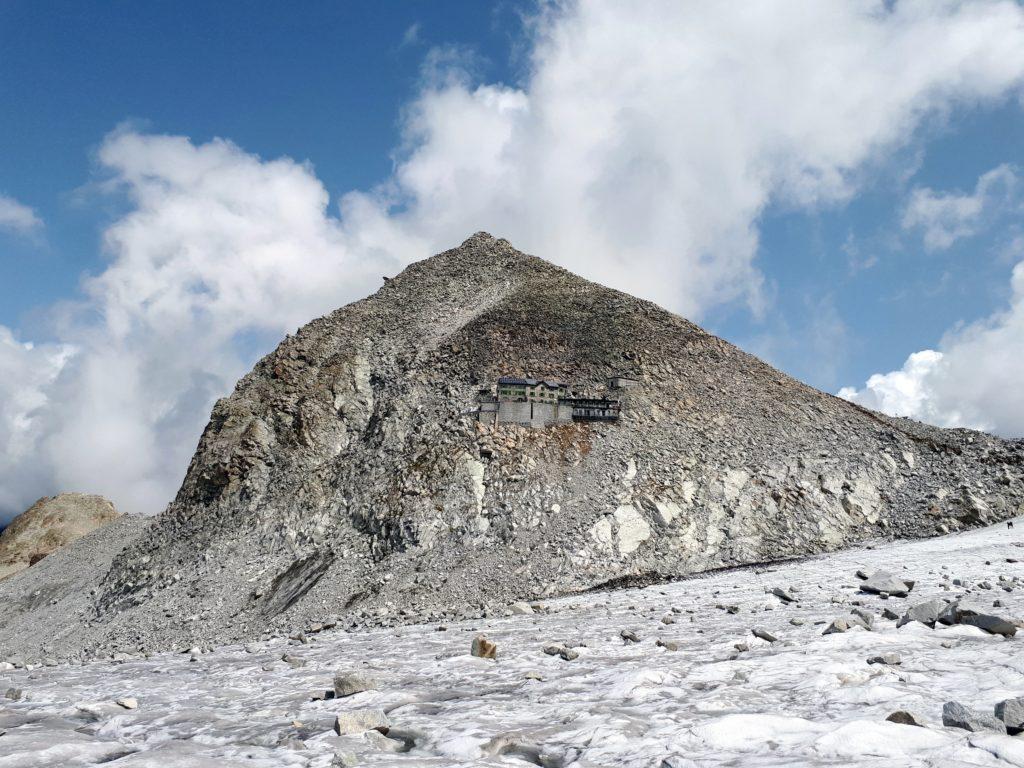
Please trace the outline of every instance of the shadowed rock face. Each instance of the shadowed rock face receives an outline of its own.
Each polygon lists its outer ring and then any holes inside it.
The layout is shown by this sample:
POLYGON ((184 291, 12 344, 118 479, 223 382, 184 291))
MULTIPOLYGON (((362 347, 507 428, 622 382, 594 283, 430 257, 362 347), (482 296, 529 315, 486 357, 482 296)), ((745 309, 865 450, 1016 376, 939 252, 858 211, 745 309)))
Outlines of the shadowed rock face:
POLYGON ((363 621, 412 620, 477 613, 518 600, 583 590, 605 583, 674 576, 724 566, 826 551, 878 536, 924 536, 1015 515, 1024 495, 1022 445, 967 430, 943 430, 885 417, 805 386, 658 306, 587 281, 481 232, 455 249, 410 266, 372 296, 310 323, 265 358, 216 406, 176 499, 153 525, 117 558, 98 589, 86 637, 98 646, 147 647, 244 638, 273 627, 297 627, 335 615, 363 621), (616 393, 624 405, 619 423, 575 423, 536 431, 514 426, 486 427, 463 414, 473 407, 477 390, 505 373, 558 379, 597 395, 613 373, 634 377, 640 385, 616 393), (170 627, 167 615, 191 619, 170 627))
POLYGON ((44 497, 15 519, 0 534, 0 580, 8 577, 37 563, 50 554, 103 525, 117 518, 120 514, 109 501, 99 496, 76 493, 67 493, 52 497, 44 497))

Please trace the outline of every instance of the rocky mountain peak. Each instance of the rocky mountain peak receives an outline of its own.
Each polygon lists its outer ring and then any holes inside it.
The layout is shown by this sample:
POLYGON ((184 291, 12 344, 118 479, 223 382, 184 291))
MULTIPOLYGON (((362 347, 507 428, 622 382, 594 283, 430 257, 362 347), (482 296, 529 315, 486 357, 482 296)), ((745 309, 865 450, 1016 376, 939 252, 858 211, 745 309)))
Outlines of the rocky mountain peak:
POLYGON ((117 518, 120 514, 111 502, 101 496, 78 493, 63 493, 52 497, 43 497, 11 522, 0 534, 0 579, 5 578, 33 565, 52 553, 117 518))
POLYGON ((483 232, 458 247, 408 267, 373 295, 309 323, 263 359, 216 405, 175 501, 114 562, 97 590, 86 635, 97 644, 161 647, 185 642, 235 639, 315 621, 392 622, 478 614, 512 601, 576 592, 603 584, 679 576, 707 569, 833 550, 863 540, 894 535, 921 536, 1001 519, 1015 513, 1024 497, 1022 446, 978 433, 943 430, 882 416, 806 386, 658 306, 581 278, 483 232), (502 375, 563 381, 574 394, 615 401, 620 410, 614 422, 573 417, 541 428, 485 420, 476 412, 502 375), (168 626, 166 615, 195 616, 194 621, 168 626), (634 386, 617 387, 615 376, 629 376, 634 386))

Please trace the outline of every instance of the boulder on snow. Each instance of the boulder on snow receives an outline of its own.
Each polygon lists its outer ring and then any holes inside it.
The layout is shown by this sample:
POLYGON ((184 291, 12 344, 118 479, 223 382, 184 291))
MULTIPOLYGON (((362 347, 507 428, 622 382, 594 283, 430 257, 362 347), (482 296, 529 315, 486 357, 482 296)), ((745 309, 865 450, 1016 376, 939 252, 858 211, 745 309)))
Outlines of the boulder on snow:
POLYGON ((906 725, 921 727, 925 727, 923 721, 916 714, 903 710, 897 710, 886 717, 886 721, 906 725))
POLYGON ((915 605, 908 609, 904 615, 897 621, 897 627, 901 627, 912 622, 916 621, 933 628, 938 619, 946 611, 948 604, 944 601, 940 599, 933 599, 915 605))
POLYGON ((972 732, 991 731, 1006 733, 1006 728, 1003 721, 992 715, 975 711, 955 701, 950 701, 943 705, 943 724, 948 727, 961 728, 972 732))
POLYGON ((778 638, 763 628, 756 627, 751 630, 753 635, 758 638, 770 643, 774 643, 778 641, 778 638))
POLYGON ((378 686, 376 680, 370 675, 363 672, 356 671, 354 672, 340 672, 336 673, 333 680, 334 692, 335 697, 339 698, 349 696, 361 692, 374 689, 378 686))
POLYGON ((335 721, 334 730, 339 735, 362 733, 371 730, 376 730, 385 734, 389 731, 391 724, 389 719, 382 709, 357 709, 338 714, 335 721))
POLYGON ((823 635, 838 633, 842 633, 858 627, 870 631, 872 627, 858 614, 852 612, 850 616, 835 618, 828 627, 823 631, 823 635))
POLYGON ((1018 697, 1019 698, 1008 699, 995 704, 994 715, 1004 723, 1009 733, 1016 734, 1024 731, 1024 698, 1018 697))
POLYGON ((899 597, 907 597, 915 582, 902 580, 888 571, 879 570, 874 573, 860 585, 861 591, 874 594, 886 594, 899 597))
POLYGON ((901 655, 893 652, 888 652, 883 654, 872 656, 867 659, 867 663, 870 665, 876 664, 889 665, 898 665, 902 663, 901 655))
POLYGON ((1016 634, 1017 626, 1013 621, 995 615, 982 613, 972 608, 962 606, 955 602, 946 606, 938 617, 938 622, 947 625, 961 624, 977 627, 990 634, 997 634, 1006 637, 1011 637, 1016 634))
POLYGON ((776 587, 771 590, 771 594, 779 598, 782 602, 787 604, 793 602, 794 602, 794 598, 785 590, 779 587, 776 587))
POLYGON ((972 610, 961 610, 959 616, 959 623, 980 628, 990 634, 997 634, 1006 637, 1011 637, 1016 634, 1017 628, 1013 622, 998 616, 978 613, 972 610))
POLYGON ((471 652, 473 656, 488 659, 496 659, 497 645, 482 634, 478 634, 472 641, 471 652))

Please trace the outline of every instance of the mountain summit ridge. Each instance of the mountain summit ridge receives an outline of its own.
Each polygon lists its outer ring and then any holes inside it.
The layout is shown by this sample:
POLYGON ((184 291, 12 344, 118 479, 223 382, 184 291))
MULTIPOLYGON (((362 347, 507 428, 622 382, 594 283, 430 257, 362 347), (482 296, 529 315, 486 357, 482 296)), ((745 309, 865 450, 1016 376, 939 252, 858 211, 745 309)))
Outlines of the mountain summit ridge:
MULTIPOLYGON (((881 536, 924 536, 1010 517, 1024 500, 1024 446, 968 430, 945 430, 882 416, 802 384, 692 323, 648 302, 591 282, 481 232, 455 248, 409 266, 374 294, 313 321, 284 340, 216 404, 179 492, 167 509, 114 559, 79 626, 55 627, 46 649, 53 653, 81 653, 85 648, 146 650, 234 640, 331 621, 349 624, 429 620, 494 613, 513 601, 583 591, 615 580, 679 576, 720 567, 823 552, 881 536), (575 422, 541 429, 479 423, 472 414, 479 392, 507 373, 557 379, 591 394, 608 394, 608 377, 628 375, 639 385, 613 393, 623 408, 616 423, 575 422)), ((0 620, 0 650, 21 619, 0 620)))

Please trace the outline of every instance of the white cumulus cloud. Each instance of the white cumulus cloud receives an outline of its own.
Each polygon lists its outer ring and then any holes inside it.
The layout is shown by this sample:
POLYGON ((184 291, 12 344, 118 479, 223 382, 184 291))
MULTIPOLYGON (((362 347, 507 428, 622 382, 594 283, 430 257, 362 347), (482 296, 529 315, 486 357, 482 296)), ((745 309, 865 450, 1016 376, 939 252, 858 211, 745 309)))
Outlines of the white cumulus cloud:
POLYGON ((930 250, 939 250, 949 248, 958 240, 974 235, 985 222, 1001 208, 1013 202, 1019 181, 1017 172, 1011 165, 1003 164, 982 175, 978 180, 974 192, 967 194, 937 192, 927 187, 914 189, 904 213, 902 222, 904 229, 916 229, 921 231, 925 247, 930 250))
POLYGON ((32 208, 9 196, 0 194, 0 230, 6 230, 18 234, 30 234, 42 228, 43 224, 42 220, 32 208))
POLYGON ((0 382, 0 401, 14 393, 36 393, 3 419, 32 427, 15 432, 17 446, 0 479, 8 515, 44 492, 83 490, 104 493, 125 509, 156 513, 175 491, 215 398, 224 394, 260 353, 297 325, 372 290, 384 275, 485 229, 596 280, 639 294, 694 317, 726 301, 762 308, 761 276, 755 265, 759 215, 775 200, 797 207, 829 205, 852 197, 868 170, 911 141, 921 122, 1018 92, 1024 77, 1024 9, 1012 2, 822 2, 807 0, 744 3, 662 2, 626 4, 608 1, 546 6, 533 27, 530 72, 519 86, 478 82, 457 70, 436 71, 404 111, 404 139, 394 173, 377 188, 343 195, 336 214, 312 167, 286 159, 264 160, 224 140, 197 145, 186 138, 119 131, 105 141, 98 155, 103 172, 131 205, 103 236, 109 266, 84 282, 81 302, 60 314, 55 349, 75 348, 53 375, 53 361, 33 358, 47 375, 22 373, 0 382))
POLYGON ((847 387, 840 391, 839 395, 865 406, 894 415, 907 416, 938 425, 976 428, 1011 436, 1024 435, 1024 364, 1024 261, 1013 268, 1011 283, 1012 294, 1009 306, 981 321, 950 332, 942 339, 938 350, 926 350, 910 355, 901 370, 872 375, 861 389, 847 387))

